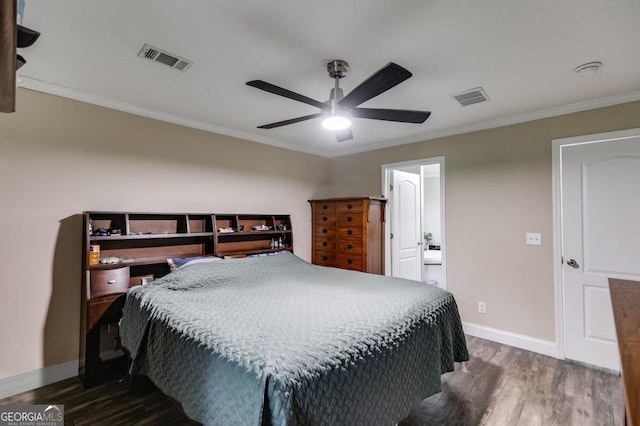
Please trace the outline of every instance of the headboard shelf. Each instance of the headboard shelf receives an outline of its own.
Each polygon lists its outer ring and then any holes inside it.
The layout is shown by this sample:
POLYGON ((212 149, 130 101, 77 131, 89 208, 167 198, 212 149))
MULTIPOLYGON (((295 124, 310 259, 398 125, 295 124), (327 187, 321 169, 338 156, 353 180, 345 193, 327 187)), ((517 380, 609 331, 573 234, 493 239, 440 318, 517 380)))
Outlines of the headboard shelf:
POLYGON ((240 257, 244 255, 270 253, 284 250, 293 251, 293 235, 290 215, 241 214, 213 214, 214 240, 214 255, 222 257, 240 257))
MULTIPOLYGON (((287 251, 292 252, 292 248, 288 247, 282 247, 275 249, 261 249, 252 250, 251 255, 264 254, 274 253, 278 252, 287 251)), ((219 252, 217 256, 226 257, 246 257, 247 255, 246 251, 229 251, 219 252)))
POLYGON ((123 259, 121 263, 106 264, 90 265, 88 266, 89 270, 97 270, 114 269, 121 268, 124 266, 140 266, 161 264, 163 265, 167 263, 167 256, 163 256, 159 257, 138 258, 134 259, 123 259))
POLYGON ((204 237, 211 237, 213 234, 213 232, 195 232, 193 233, 157 233, 135 234, 123 235, 101 236, 91 236, 89 241, 109 241, 120 240, 143 239, 181 238, 204 237))

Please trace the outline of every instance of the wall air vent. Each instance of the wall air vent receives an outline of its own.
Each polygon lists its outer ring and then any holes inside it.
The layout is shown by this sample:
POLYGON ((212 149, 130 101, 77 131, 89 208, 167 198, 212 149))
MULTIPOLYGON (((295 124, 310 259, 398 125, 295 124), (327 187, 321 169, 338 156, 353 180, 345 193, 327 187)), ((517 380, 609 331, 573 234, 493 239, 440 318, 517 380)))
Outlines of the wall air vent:
POLYGON ((186 71, 195 64, 191 61, 148 44, 145 44, 140 51, 138 55, 139 57, 143 58, 169 66, 180 71, 186 71))
POLYGON ((470 89, 460 93, 452 95, 452 96, 462 107, 483 102, 490 100, 482 87, 478 87, 476 88, 470 89))

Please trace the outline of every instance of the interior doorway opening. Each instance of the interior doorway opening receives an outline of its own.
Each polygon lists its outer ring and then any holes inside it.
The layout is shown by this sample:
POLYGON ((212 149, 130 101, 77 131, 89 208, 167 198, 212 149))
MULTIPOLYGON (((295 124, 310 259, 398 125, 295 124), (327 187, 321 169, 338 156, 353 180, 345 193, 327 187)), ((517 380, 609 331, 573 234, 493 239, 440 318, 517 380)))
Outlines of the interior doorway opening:
POLYGON ((444 199, 444 157, 429 158, 398 163, 386 164, 382 166, 383 182, 383 195, 388 198, 385 228, 385 268, 387 275, 420 281, 446 289, 446 259, 444 199))

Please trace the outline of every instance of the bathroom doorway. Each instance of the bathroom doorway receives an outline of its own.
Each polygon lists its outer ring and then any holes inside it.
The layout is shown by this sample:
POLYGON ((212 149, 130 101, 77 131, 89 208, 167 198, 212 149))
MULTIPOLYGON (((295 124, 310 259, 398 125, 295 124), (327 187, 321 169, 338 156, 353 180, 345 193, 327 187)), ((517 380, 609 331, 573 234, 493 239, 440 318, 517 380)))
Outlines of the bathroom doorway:
POLYGON ((383 165, 383 195, 388 199, 385 229, 385 269, 388 275, 417 280, 446 289, 446 273, 444 205, 444 157, 431 158, 383 165))

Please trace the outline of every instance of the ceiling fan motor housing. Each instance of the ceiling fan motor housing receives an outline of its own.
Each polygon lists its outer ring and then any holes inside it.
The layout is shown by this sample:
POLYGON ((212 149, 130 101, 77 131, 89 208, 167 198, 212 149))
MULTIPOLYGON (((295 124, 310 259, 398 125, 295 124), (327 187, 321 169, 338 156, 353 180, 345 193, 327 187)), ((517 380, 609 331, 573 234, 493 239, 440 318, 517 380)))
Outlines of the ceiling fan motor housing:
POLYGON ((345 77, 349 69, 349 64, 344 60, 332 60, 327 63, 327 70, 331 78, 341 78, 345 77))

